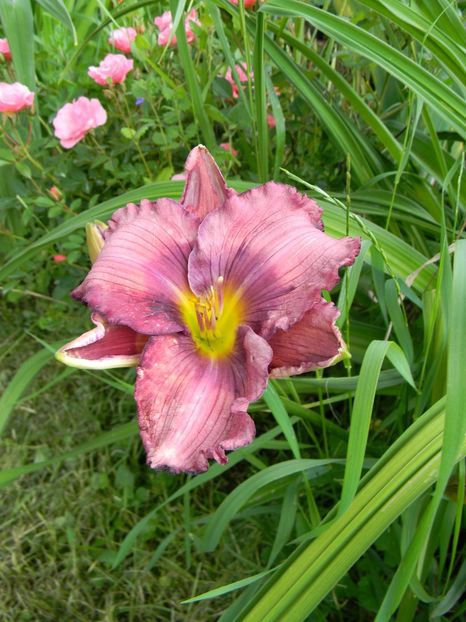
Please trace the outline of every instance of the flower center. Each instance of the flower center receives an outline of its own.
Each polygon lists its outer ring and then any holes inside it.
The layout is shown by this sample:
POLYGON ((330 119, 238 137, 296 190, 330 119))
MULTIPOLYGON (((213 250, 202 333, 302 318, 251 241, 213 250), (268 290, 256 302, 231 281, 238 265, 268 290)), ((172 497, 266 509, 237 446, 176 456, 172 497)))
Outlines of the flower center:
POLYGON ((243 317, 242 304, 239 294, 225 287, 224 280, 220 275, 215 285, 211 285, 206 294, 199 297, 194 296, 191 292, 182 295, 180 302, 180 309, 182 317, 189 330, 196 345, 201 352, 212 358, 218 358, 230 354, 234 348, 237 329, 243 317))

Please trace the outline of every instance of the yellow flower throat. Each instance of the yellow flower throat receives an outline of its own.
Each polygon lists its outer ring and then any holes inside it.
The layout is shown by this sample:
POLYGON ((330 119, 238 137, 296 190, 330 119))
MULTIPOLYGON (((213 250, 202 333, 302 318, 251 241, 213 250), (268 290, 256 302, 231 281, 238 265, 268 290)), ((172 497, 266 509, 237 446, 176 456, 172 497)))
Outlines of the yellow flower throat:
POLYGON ((204 354, 212 358, 218 358, 226 356, 233 351, 235 343, 237 329, 243 318, 243 307, 239 293, 225 287, 223 277, 219 276, 216 284, 211 286, 205 295, 197 297, 191 292, 187 292, 181 296, 179 305, 182 318, 189 329, 192 337, 198 349, 204 354))

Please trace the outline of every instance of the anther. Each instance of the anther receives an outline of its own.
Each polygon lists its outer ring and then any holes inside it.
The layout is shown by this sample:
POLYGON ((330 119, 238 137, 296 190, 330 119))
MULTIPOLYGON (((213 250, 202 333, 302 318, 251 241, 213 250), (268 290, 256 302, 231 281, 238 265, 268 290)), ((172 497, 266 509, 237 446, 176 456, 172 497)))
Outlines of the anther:
POLYGON ((200 309, 200 305, 196 305, 195 308, 196 316, 198 324, 199 327, 202 332, 206 330, 205 321, 205 313, 200 309))

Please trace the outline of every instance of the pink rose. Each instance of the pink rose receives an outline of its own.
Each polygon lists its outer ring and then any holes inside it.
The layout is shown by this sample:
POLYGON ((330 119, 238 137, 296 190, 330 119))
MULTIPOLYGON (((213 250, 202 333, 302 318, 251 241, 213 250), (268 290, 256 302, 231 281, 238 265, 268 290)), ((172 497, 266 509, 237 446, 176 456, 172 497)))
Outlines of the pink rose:
POLYGON ((0 82, 0 112, 7 113, 15 113, 33 105, 34 98, 35 94, 29 90, 26 86, 18 82, 12 83, 12 84, 0 82))
POLYGON ((110 80, 112 85, 124 82, 127 73, 133 69, 134 61, 131 59, 127 59, 123 54, 108 54, 101 62, 98 67, 91 66, 88 70, 88 74, 94 81, 103 86, 108 86, 110 80))
POLYGON ((187 40, 189 44, 193 43, 196 37, 194 33, 191 28, 191 24, 196 24, 194 25, 200 26, 201 25, 198 18, 196 10, 192 9, 188 14, 185 20, 185 29, 187 40))
POLYGON ((108 40, 108 43, 117 49, 127 54, 131 52, 131 43, 136 39, 137 33, 135 29, 130 27, 127 28, 123 27, 112 31, 108 40))
POLYGON ((173 25, 172 20, 171 12, 166 10, 163 14, 154 18, 154 23, 160 31, 166 30, 167 29, 171 29, 172 25, 173 25))
MULTIPOLYGON (((225 79, 231 84, 232 90, 232 94, 235 99, 239 97, 239 91, 236 83, 232 74, 232 70, 229 66, 225 75, 225 79)), ((246 65, 243 63, 235 65, 235 69, 238 75, 240 82, 248 82, 248 77, 246 65)), ((252 70, 249 75, 249 79, 253 79, 254 75, 252 70)))
POLYGON ((64 105, 58 112, 53 122, 55 130, 55 134, 60 140, 61 146, 67 149, 71 148, 81 140, 91 130, 106 123, 107 115, 105 110, 97 99, 89 99, 85 97, 81 97, 72 102, 64 105))
MULTIPOLYGON (((177 44, 176 35, 172 35, 173 25, 171 11, 166 11, 160 16, 154 18, 154 23, 159 30, 158 41, 158 45, 165 46, 170 40, 170 47, 174 47, 177 44)), ((194 23, 199 26, 200 26, 196 10, 192 9, 185 18, 185 29, 187 41, 189 43, 193 43, 196 37, 191 28, 191 24, 194 23)))
MULTIPOLYGON (((256 3, 257 0, 244 0, 244 7, 247 9, 253 7, 256 3)), ((235 5, 237 5, 239 4, 238 0, 230 0, 231 3, 235 5)))
POLYGON ((237 150, 230 145, 230 143, 221 143, 220 146, 222 149, 228 152, 230 152, 235 158, 238 154, 238 150, 237 150))
POLYGON ((7 39, 0 39, 0 54, 2 54, 6 60, 11 60, 11 54, 9 46, 7 39))

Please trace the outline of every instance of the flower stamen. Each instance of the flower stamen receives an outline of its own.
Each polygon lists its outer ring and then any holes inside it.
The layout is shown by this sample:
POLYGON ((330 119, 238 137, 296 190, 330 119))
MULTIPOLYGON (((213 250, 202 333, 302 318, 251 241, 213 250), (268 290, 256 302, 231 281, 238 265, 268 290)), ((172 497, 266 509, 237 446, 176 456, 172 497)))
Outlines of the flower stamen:
POLYGON ((207 293, 195 298, 190 292, 182 296, 180 302, 180 309, 183 319, 200 351, 209 356, 215 358, 229 354, 233 350, 237 329, 243 316, 241 299, 239 293, 225 288, 224 277, 219 275, 215 284, 209 286, 207 293))

